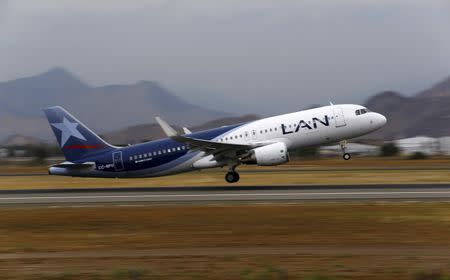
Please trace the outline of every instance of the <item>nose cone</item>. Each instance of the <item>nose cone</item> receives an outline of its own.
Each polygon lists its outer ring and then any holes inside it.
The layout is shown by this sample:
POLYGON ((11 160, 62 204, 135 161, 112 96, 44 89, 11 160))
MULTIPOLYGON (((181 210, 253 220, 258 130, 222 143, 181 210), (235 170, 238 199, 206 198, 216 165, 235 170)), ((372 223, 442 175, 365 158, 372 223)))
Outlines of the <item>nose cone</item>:
POLYGON ((383 127, 387 122, 387 120, 385 116, 381 114, 377 113, 376 114, 375 119, 375 123, 379 129, 380 128, 383 127))

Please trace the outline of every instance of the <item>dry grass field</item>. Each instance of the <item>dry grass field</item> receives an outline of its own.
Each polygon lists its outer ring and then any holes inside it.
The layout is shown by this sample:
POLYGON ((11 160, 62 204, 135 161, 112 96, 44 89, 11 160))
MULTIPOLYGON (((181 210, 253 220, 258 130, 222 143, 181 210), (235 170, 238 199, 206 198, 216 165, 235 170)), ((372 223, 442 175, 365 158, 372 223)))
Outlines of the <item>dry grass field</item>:
POLYGON ((445 279, 441 278, 421 278, 421 271, 450 274, 450 205, 446 203, 341 204, 307 203, 301 204, 230 205, 113 207, 13 208, 0 210, 0 278, 5 279, 218 279, 415 279, 445 279))
MULTIPOLYGON (((234 186, 255 185, 264 185, 317 184, 391 184, 414 183, 450 183, 450 159, 442 158, 423 160, 407 160, 399 158, 386 159, 378 158, 356 158, 349 161, 338 159, 312 160, 296 162, 292 162, 286 165, 275 167, 266 167, 244 166, 238 167, 241 174, 241 181, 234 186)), ((140 187, 163 186, 216 186, 226 184, 223 179, 226 169, 216 169, 199 171, 172 176, 138 179, 112 179, 78 178, 51 176, 43 176, 47 171, 47 167, 0 166, 0 174, 17 174, 17 176, 0 176, 0 189, 37 188, 106 187, 140 187), (35 174, 40 176, 19 176, 22 174, 35 174)))
MULTIPOLYGON (((443 202, 400 203, 310 203, 263 204, 155 205, 91 205, 41 206, 18 206, 0 208, 0 279, 48 279, 52 280, 123 279, 137 280, 152 279, 237 279, 247 280, 294 279, 307 280, 350 279, 441 280, 450 274, 450 204, 443 202)), ((414 161, 397 158, 387 159, 371 159, 355 158, 348 162, 335 159, 295 162, 279 167, 262 168, 251 166, 240 166, 241 183, 234 185, 311 184, 450 183, 450 159, 433 159, 414 161)), ((223 177, 225 170, 216 169, 158 178, 136 179, 98 179, 46 176, 46 167, 0 166, 0 189, 93 187, 210 186, 224 185, 223 177)))

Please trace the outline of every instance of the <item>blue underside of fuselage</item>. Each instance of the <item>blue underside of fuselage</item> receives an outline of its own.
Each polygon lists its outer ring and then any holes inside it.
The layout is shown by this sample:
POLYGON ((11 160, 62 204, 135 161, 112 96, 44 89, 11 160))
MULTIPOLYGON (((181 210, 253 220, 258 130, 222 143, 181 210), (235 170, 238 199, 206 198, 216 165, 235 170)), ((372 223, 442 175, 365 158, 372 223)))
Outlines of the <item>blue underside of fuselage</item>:
MULTIPOLYGON (((97 167, 97 172, 100 171, 109 173, 113 172, 128 173, 138 172, 140 170, 148 170, 152 172, 161 172, 165 169, 171 169, 191 159, 198 153, 187 150, 187 148, 178 150, 178 147, 186 146, 186 144, 168 138, 157 140, 148 142, 127 147, 118 148, 77 162, 77 163, 88 162, 95 162, 97 167), (122 151, 123 169, 118 170, 114 163, 112 153, 122 151), (170 149, 171 152, 154 156, 153 152, 164 151, 170 149), (139 156, 148 153, 152 153, 152 157, 139 158, 139 156), (137 160, 135 160, 134 156, 138 156, 137 160)), ((244 124, 237 124, 189 134, 185 136, 205 140, 211 140, 235 129, 244 124)))

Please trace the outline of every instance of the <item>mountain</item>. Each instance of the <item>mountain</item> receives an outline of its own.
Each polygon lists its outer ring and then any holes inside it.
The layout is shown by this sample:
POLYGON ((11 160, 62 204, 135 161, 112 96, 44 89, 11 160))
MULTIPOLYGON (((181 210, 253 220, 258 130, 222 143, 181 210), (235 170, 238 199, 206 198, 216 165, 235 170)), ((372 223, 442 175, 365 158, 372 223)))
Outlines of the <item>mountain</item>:
POLYGON ((51 132, 42 112, 42 108, 55 105, 61 105, 71 112, 83 122, 95 131, 103 132, 144 122, 158 115, 173 123, 183 125, 195 125, 207 120, 230 116, 230 114, 207 109, 189 103, 167 90, 156 82, 144 81, 129 85, 110 85, 98 87, 91 87, 83 82, 73 74, 62 68, 55 68, 39 75, 0 83, 0 139, 15 134, 28 135, 46 139, 50 138, 51 132))
POLYGON ((423 135, 435 137, 450 135, 450 128, 449 124, 450 118, 450 77, 411 97, 406 97, 398 92, 382 92, 370 98, 366 104, 369 109, 384 114, 388 120, 387 126, 369 136, 374 138, 393 139, 423 135))
MULTIPOLYGON (((117 145, 133 144, 153 140, 162 138, 166 137, 159 125, 155 123, 150 123, 152 124, 147 124, 132 126, 102 135, 103 138, 108 142, 117 145)), ((217 119, 212 121, 209 121, 201 125, 195 126, 189 128, 192 132, 196 132, 204 130, 232 124, 241 123, 252 121, 261 118, 256 115, 246 115, 239 117, 233 117, 217 119)), ((177 131, 182 132, 182 128, 177 126, 173 126, 177 131)))
MULTIPOLYGON (((187 126, 196 131, 228 124, 249 121, 259 117, 252 115, 234 118, 229 114, 212 110, 191 104, 182 99, 155 82, 143 81, 128 85, 112 85, 93 87, 85 83, 64 68, 55 68, 38 75, 0 83, 0 141, 11 135, 32 136, 54 142, 54 137, 41 109, 53 105, 62 105, 96 132, 104 134, 107 140, 117 144, 132 143, 164 137, 159 127, 152 123, 155 116, 160 116, 177 127, 187 126), (209 120, 214 120, 209 123, 198 125, 209 120)), ((422 135, 437 137, 450 135, 450 77, 410 97, 397 92, 387 91, 376 94, 367 101, 366 105, 369 109, 384 114, 389 119, 386 127, 366 137, 376 139, 392 139, 422 135)))

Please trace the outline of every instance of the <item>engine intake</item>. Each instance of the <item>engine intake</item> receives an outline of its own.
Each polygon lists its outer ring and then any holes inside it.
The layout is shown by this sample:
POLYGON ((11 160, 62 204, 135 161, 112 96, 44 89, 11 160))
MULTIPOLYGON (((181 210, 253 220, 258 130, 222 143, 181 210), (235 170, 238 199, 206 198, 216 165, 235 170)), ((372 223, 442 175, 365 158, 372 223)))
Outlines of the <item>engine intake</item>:
POLYGON ((286 145, 284 143, 280 142, 261 147, 251 150, 249 155, 241 159, 241 162, 245 164, 256 164, 260 166, 272 166, 281 164, 285 163, 289 161, 289 156, 286 145))

